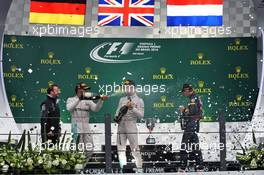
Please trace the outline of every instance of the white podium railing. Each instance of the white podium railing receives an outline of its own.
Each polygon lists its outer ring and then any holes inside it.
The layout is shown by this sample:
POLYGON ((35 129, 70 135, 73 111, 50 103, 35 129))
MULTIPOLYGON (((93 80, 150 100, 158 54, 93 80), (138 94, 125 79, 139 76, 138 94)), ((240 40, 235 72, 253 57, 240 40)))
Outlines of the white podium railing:
MULTIPOLYGON (((4 83, 3 72, 3 44, 4 30, 4 26, 6 19, 6 17, 12 2, 12 0, 6 0, 1 2, 1 6, 0 9, 1 13, 0 20, 0 66, 0 141, 5 141, 7 140, 9 131, 10 131, 14 134, 19 134, 22 132, 20 132, 14 119, 9 105, 4 83)), ((20 136, 17 135, 12 138, 17 140, 20 136)))

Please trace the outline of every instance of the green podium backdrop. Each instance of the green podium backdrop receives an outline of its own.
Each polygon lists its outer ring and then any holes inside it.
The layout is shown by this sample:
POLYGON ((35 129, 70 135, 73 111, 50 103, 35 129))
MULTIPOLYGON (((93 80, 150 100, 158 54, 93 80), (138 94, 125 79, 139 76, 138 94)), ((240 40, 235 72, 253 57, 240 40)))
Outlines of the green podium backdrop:
POLYGON ((184 83, 191 83, 203 101, 204 121, 216 121, 221 110, 226 117, 227 121, 246 121, 251 120, 258 92, 257 83, 256 38, 229 38, 207 39, 133 39, 93 38, 74 38, 11 36, 5 36, 4 43, 4 75, 5 85, 11 109, 17 123, 30 123, 39 122, 41 101, 45 99, 46 90, 48 86, 54 83, 60 85, 62 92, 60 100, 62 122, 70 122, 70 115, 65 106, 67 97, 74 96, 74 87, 79 82, 88 83, 92 88, 92 92, 110 95, 109 100, 105 102, 100 112, 91 114, 91 122, 104 123, 104 112, 114 115, 119 99, 122 94, 113 92, 125 78, 134 80, 137 85, 138 94, 145 101, 145 117, 157 118, 162 123, 173 122, 179 118, 178 105, 187 105, 187 99, 181 96, 181 88, 184 83))

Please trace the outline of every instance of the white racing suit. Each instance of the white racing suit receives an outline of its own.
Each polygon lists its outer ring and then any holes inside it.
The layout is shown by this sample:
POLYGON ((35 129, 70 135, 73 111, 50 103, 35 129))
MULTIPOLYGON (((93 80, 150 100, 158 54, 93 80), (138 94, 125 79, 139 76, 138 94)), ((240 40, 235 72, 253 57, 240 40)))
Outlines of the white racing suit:
MULTIPOLYGON (((136 95, 130 96, 131 100, 131 102, 135 104, 134 105, 133 109, 129 110, 128 111, 126 115, 124 115, 122 119, 118 125, 117 140, 117 142, 118 156, 121 168, 123 168, 123 166, 127 164, 126 155, 126 145, 128 139, 130 146, 132 154, 132 155, 135 159, 136 167, 140 169, 141 167, 142 169, 142 160, 139 147, 138 144, 138 130, 136 125, 138 117, 139 118, 143 118, 144 114, 144 103, 142 99, 135 94, 136 95)), ((118 114, 119 110, 122 106, 126 105, 129 100, 128 97, 122 97, 119 102, 118 109, 117 107, 116 113, 116 117, 118 114)))
POLYGON ((80 100, 76 95, 75 97, 71 97, 67 99, 66 106, 67 110, 71 113, 72 119, 71 118, 72 127, 72 131, 74 135, 74 136, 76 140, 78 134, 80 134, 80 142, 78 143, 84 143, 84 148, 90 147, 88 149, 93 148, 90 150, 85 150, 88 158, 87 160, 88 162, 89 158, 92 154, 94 146, 93 141, 93 140, 89 124, 89 111, 97 112, 101 109, 103 105, 103 101, 100 99, 97 104, 90 100, 80 100))

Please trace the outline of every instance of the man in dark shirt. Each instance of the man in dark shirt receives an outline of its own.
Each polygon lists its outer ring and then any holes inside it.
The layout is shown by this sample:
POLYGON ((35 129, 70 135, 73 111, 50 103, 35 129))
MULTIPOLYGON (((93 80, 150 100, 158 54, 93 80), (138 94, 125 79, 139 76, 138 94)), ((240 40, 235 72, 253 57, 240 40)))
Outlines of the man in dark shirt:
POLYGON ((190 152, 190 156, 196 161, 196 169, 198 170, 202 170, 203 168, 203 160, 202 155, 199 144, 199 140, 197 134, 199 131, 199 122, 202 117, 202 103, 200 97, 199 97, 195 94, 191 85, 189 84, 184 84, 182 90, 182 92, 184 96, 189 98, 189 102, 187 107, 181 106, 180 107, 180 111, 182 114, 181 124, 182 128, 184 131, 182 139, 180 155, 181 155, 181 164, 180 171, 184 171, 186 169, 187 165, 188 155, 187 151, 190 152))
POLYGON ((60 93, 60 89, 58 85, 51 85, 47 90, 47 99, 41 103, 41 133, 42 141, 44 144, 47 140, 51 140, 53 144, 56 144, 58 142, 60 135, 61 128, 60 127, 60 109, 58 104, 59 100, 58 98, 60 93))

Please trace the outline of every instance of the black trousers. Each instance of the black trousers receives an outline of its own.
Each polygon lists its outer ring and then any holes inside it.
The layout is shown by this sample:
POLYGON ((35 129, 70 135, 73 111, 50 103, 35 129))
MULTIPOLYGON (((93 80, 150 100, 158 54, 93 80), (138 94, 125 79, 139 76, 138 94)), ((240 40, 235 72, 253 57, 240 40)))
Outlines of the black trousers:
POLYGON ((187 167, 187 163, 188 159, 191 160, 195 160, 196 164, 196 165, 201 166, 203 165, 203 160, 202 155, 199 144, 199 139, 195 131, 186 130, 183 134, 181 145, 180 157, 181 161, 181 168, 184 169, 187 167))

